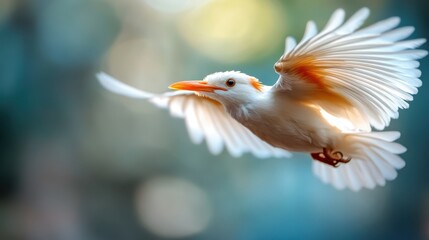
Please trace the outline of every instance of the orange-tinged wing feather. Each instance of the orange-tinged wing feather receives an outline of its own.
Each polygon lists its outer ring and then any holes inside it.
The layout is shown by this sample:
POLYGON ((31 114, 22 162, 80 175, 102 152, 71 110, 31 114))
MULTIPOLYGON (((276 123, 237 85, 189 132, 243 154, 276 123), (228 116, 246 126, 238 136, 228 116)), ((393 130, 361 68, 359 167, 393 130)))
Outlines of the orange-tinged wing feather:
POLYGON ((316 85, 318 87, 322 89, 326 89, 325 82, 324 84, 323 77, 325 74, 325 69, 318 66, 315 57, 310 55, 304 55, 306 56, 301 56, 294 58, 281 60, 275 64, 275 70, 280 74, 284 74, 293 75, 303 80, 305 80, 316 85))
POLYGON ((328 74, 328 68, 333 67, 338 68, 340 63, 331 61, 329 65, 325 60, 324 62, 318 61, 313 55, 304 55, 293 58, 282 59, 275 64, 275 70, 281 75, 286 75, 293 79, 299 79, 300 81, 304 81, 309 84, 309 88, 311 89, 311 93, 304 96, 298 96, 303 100, 312 102, 325 101, 333 102, 344 107, 350 107, 351 103, 343 96, 335 92, 330 84, 331 82, 325 79, 328 74))

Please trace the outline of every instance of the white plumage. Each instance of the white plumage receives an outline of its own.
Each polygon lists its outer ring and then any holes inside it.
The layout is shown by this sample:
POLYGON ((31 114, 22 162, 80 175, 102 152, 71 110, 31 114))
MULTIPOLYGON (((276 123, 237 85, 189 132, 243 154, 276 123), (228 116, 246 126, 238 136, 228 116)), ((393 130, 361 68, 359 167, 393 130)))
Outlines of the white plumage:
POLYGON ((393 17, 363 28, 359 29, 369 15, 369 9, 363 8, 345 21, 345 12, 341 9, 335 11, 322 31, 318 33, 316 25, 312 21, 308 22, 303 38, 298 44, 293 37, 286 38, 285 52, 274 66, 280 77, 274 86, 264 86, 255 78, 239 72, 222 72, 209 75, 202 81, 186 81, 173 84, 171 88, 181 90, 162 94, 151 94, 126 85, 103 73, 97 75, 102 85, 113 92, 135 98, 147 99, 159 107, 168 108, 174 117, 184 118, 192 141, 197 144, 205 140, 211 153, 219 154, 225 147, 234 158, 248 152, 260 158, 271 157, 290 157, 289 151, 310 152, 313 158, 313 171, 323 182, 331 184, 339 189, 347 188, 355 190, 383 185, 397 176, 397 169, 404 168, 405 162, 397 155, 407 151, 403 146, 395 142, 400 136, 399 132, 372 132, 371 127, 381 130, 388 126, 391 118, 397 118, 399 109, 408 107, 413 95, 421 85, 418 59, 426 55, 427 51, 415 49, 424 43, 425 39, 404 40, 415 30, 411 27, 396 28, 400 21, 398 17, 393 17))

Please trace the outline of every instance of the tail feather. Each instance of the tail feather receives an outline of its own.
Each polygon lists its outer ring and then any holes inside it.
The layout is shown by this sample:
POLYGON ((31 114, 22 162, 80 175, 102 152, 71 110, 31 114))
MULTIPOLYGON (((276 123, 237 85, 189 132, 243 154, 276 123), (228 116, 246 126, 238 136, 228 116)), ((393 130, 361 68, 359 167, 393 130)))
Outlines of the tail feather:
POLYGON ((397 177, 397 171, 405 166, 404 160, 397 155, 405 152, 406 148, 395 142, 400 136, 400 132, 371 132, 367 133, 353 133, 345 135, 343 141, 339 144, 338 149, 346 156, 353 157, 349 163, 343 164, 336 168, 317 161, 313 161, 313 171, 323 182, 331 184, 338 189, 343 189, 348 188, 354 191, 357 191, 363 188, 373 189, 377 186, 384 186, 387 180, 391 181, 397 177))
POLYGON ((377 184, 371 173, 371 171, 367 165, 362 161, 355 161, 357 162, 352 161, 357 164, 357 168, 359 168, 360 174, 361 172, 360 176, 362 180, 363 184, 366 188, 373 189, 377 184))

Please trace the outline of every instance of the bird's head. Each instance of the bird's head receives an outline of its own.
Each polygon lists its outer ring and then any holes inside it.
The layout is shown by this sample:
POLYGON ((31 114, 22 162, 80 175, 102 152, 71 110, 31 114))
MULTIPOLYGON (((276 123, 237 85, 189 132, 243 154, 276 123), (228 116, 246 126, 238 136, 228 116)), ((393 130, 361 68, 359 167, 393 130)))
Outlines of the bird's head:
POLYGON ((169 86, 169 88, 177 90, 184 90, 193 91, 200 95, 202 95, 218 101, 227 106, 232 104, 234 105, 238 104, 239 105, 248 103, 251 101, 256 99, 259 94, 263 91, 264 86, 254 77, 235 71, 228 71, 226 72, 219 72, 211 74, 205 77, 204 80, 190 81, 185 81, 177 82, 169 86))

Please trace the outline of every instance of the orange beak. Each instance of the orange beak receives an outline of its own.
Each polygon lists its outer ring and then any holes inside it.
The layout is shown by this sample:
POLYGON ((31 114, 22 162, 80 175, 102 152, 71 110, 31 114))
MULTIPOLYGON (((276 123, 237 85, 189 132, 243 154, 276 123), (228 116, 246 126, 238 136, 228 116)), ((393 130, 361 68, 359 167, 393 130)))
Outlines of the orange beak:
POLYGON ((207 81, 183 81, 179 82, 176 82, 169 86, 170 89, 181 90, 185 90, 201 92, 213 92, 216 90, 220 90, 224 91, 228 90, 226 88, 210 85, 209 85, 207 81))

